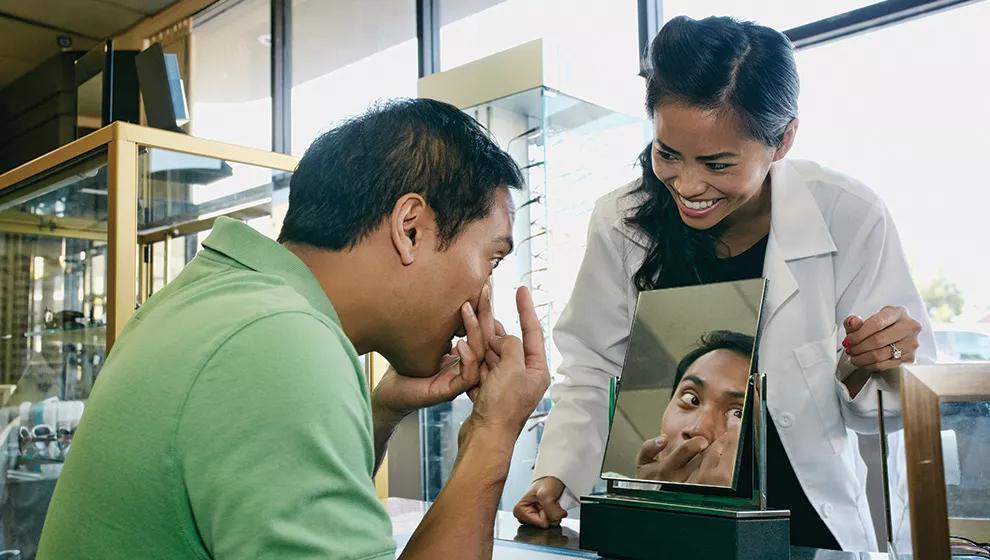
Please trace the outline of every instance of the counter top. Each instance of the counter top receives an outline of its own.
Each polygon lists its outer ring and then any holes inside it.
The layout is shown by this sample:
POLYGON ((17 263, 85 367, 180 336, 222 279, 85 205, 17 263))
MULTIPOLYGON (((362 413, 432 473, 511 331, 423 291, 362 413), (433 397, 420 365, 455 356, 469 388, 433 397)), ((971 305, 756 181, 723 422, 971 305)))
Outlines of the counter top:
MULTIPOLYGON (((580 521, 564 518, 560 527, 544 530, 521 525, 510 512, 499 511, 495 523, 495 540, 493 560, 561 560, 567 558, 590 559, 602 559, 596 553, 579 549, 580 521)), ((394 535, 400 552, 430 506, 427 502, 398 498, 388 498, 384 503, 392 522, 394 535)), ((856 553, 798 547, 791 547, 791 560, 886 560, 888 556, 882 553, 856 553)))

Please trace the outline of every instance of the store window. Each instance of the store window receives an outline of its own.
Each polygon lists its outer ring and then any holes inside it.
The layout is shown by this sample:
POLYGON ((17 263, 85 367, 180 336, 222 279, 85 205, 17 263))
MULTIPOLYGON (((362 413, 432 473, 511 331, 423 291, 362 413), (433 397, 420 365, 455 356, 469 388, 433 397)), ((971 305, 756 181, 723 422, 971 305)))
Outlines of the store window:
POLYGON ((967 361, 985 356, 977 339, 990 334, 990 284, 986 280, 990 262, 984 242, 988 235, 986 213, 990 203, 989 181, 984 170, 990 125, 990 106, 986 102, 990 79, 985 53, 990 52, 990 40, 984 30, 990 18, 990 1, 976 3, 798 52, 797 58, 803 87, 800 102, 801 127, 792 156, 812 159, 861 180, 883 198, 894 219, 915 280, 922 293, 935 327, 941 361, 967 361))
POLYGON ((415 97, 418 71, 415 0, 382 0, 371 3, 359 0, 338 0, 330 3, 320 0, 294 0, 292 4, 292 152, 300 156, 319 134, 346 118, 360 114, 377 100, 398 97, 415 97))
POLYGON ((190 133, 196 136, 264 149, 272 149, 270 61, 271 57, 270 12, 269 0, 228 0, 206 10, 195 17, 192 38, 192 60, 190 76, 190 133))
POLYGON ((736 0, 664 0, 662 4, 662 16, 665 21, 683 15, 698 19, 710 16, 730 16, 759 23, 782 31, 823 19, 876 3, 876 0, 831 0, 827 2, 796 2, 785 0, 766 0, 743 2, 736 0))
POLYGON ((559 51, 576 60, 582 61, 589 67, 606 64, 611 68, 627 68, 634 73, 638 71, 637 3, 633 1, 615 2, 611 0, 585 0, 578 2, 563 0, 447 0, 441 3, 440 58, 442 70, 458 66, 539 38, 553 43, 559 51))

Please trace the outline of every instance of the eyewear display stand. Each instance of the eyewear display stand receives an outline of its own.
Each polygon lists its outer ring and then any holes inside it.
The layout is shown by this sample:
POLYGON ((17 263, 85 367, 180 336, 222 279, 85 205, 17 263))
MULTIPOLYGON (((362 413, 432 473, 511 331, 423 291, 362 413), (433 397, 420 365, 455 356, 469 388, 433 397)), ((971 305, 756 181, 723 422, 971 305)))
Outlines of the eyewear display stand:
POLYGON ((785 560, 789 558, 789 510, 767 510, 765 487, 765 411, 763 406, 765 378, 762 374, 753 374, 751 388, 761 389, 753 392, 749 430, 756 445, 744 446, 742 478, 746 475, 745 463, 749 462, 753 493, 750 499, 712 495, 690 494, 663 490, 664 484, 638 482, 608 481, 607 494, 581 496, 581 519, 580 548, 598 552, 603 557, 635 560, 697 558, 721 558, 735 560, 785 560))
POLYGON ((581 496, 580 548, 598 552, 602 557, 634 560, 698 558, 745 560, 790 559, 790 511, 768 509, 766 495, 766 376, 756 371, 755 349, 759 339, 759 316, 766 281, 753 280, 736 283, 641 293, 623 370, 623 392, 613 386, 610 413, 610 434, 602 471, 608 487, 605 493, 581 496), (716 483, 691 482, 691 478, 675 483, 639 467, 661 464, 662 452, 646 461, 649 439, 638 452, 635 474, 622 466, 629 464, 630 432, 641 442, 657 415, 658 395, 667 394, 670 398, 659 427, 669 443, 674 433, 665 427, 670 413, 672 424, 682 431, 687 426, 674 418, 685 394, 699 399, 707 390, 713 396, 719 374, 722 380, 734 379, 732 386, 742 403, 734 476, 716 483), (683 331, 693 327, 708 331, 715 324, 718 333, 740 332, 753 350, 748 371, 740 368, 731 373, 729 365, 693 367, 712 352, 730 347, 700 340, 697 349, 684 354, 683 331), (703 317, 693 297, 715 301, 728 315, 703 317), (743 294, 747 306, 733 308, 730 293, 743 294), (655 381, 673 369, 677 368, 673 384, 655 381), (682 309, 693 309, 692 316, 677 316, 682 309), (753 315, 746 316, 738 310, 748 308, 753 315))

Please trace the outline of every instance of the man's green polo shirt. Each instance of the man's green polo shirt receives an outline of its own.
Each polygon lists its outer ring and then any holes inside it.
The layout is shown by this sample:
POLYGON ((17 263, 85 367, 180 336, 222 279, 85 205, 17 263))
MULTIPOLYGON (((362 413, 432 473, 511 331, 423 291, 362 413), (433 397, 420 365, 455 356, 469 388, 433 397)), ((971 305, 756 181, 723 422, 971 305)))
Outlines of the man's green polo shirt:
POLYGON ((193 259, 177 279, 149 300, 128 323, 101 371, 56 488, 45 525, 38 558, 43 560, 90 559, 367 559, 394 558, 394 547, 388 516, 375 495, 372 478, 374 455, 369 395, 355 349, 343 333, 338 316, 315 277, 294 254, 240 222, 221 218, 204 244, 205 250, 193 259))

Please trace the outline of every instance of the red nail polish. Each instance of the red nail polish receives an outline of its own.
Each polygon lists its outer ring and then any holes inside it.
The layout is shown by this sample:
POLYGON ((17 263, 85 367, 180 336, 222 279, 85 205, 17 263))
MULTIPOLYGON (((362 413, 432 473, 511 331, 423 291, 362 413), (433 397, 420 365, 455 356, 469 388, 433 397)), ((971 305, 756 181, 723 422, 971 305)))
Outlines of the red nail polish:
POLYGON ((849 340, 847 336, 843 341, 842 344, 844 347, 848 348, 849 346, 849 340))

